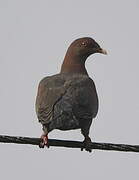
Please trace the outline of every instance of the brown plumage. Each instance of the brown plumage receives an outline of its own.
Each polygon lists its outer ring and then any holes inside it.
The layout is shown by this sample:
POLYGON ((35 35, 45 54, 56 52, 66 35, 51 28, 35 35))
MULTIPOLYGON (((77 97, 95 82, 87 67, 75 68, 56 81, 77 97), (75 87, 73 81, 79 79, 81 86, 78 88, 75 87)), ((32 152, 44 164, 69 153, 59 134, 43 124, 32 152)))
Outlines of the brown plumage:
POLYGON ((92 119, 96 117, 98 110, 98 98, 94 82, 88 75, 87 71, 85 67, 85 62, 88 56, 95 53, 101 53, 106 54, 106 51, 101 48, 96 42, 96 41, 88 37, 84 37, 86 38, 81 38, 74 41, 69 47, 65 56, 63 63, 61 67, 61 72, 58 74, 52 76, 46 77, 41 81, 39 85, 38 92, 36 100, 36 110, 39 121, 42 124, 44 133, 42 136, 42 142, 39 147, 43 147, 47 144, 48 136, 47 138, 48 133, 54 129, 66 130, 77 129, 81 129, 82 134, 85 138, 84 142, 85 148, 87 151, 91 152, 90 146, 91 140, 89 136, 89 131, 92 121, 92 119))

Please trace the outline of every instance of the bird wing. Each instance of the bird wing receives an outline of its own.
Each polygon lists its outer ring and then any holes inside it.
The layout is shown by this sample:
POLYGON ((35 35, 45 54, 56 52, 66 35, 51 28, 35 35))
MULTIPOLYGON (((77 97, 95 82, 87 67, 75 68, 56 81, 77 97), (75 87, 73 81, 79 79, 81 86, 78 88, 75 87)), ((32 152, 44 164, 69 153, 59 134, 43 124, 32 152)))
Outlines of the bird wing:
POLYGON ((49 123, 52 119, 53 115, 53 110, 54 106, 61 98, 64 94, 66 90, 65 91, 64 85, 63 87, 64 81, 62 79, 55 77, 51 76, 53 77, 47 77, 42 80, 39 84, 37 96, 36 101, 36 112, 40 123, 45 124, 49 123))

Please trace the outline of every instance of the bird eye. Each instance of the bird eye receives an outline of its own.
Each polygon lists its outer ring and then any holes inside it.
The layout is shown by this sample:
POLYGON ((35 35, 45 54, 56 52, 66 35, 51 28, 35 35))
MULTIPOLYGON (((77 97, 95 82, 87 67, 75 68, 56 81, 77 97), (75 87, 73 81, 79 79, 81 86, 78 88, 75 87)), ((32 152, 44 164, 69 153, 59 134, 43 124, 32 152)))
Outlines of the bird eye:
POLYGON ((82 42, 81 44, 82 46, 86 46, 88 45, 84 42, 82 42))

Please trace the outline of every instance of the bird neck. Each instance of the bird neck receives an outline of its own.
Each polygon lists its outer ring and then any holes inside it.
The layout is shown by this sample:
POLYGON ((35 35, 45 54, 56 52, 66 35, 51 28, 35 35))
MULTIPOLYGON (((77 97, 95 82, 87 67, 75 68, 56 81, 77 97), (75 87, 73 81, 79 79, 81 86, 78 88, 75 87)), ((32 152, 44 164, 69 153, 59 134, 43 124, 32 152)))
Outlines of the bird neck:
POLYGON ((61 67, 61 72, 59 73, 76 73, 88 75, 87 71, 85 67, 85 62, 86 58, 82 57, 82 60, 81 57, 79 57, 72 55, 68 53, 67 53, 64 59, 63 63, 61 67))

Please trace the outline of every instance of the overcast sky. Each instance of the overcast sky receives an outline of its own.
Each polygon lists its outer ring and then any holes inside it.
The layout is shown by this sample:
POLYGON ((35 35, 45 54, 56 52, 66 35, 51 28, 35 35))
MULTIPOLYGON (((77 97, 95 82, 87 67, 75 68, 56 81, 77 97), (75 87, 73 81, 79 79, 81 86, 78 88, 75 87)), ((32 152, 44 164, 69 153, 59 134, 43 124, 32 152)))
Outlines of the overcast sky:
MULTIPOLYGON (((38 84, 41 79, 46 76, 58 73, 67 48, 72 41, 80 37, 89 36, 93 38, 104 48, 108 51, 108 56, 96 54, 89 57, 86 66, 89 74, 95 82, 97 88, 100 104, 98 115, 91 127, 90 135, 93 141, 98 142, 125 143, 130 144, 139 144, 139 0, 107 0, 103 1, 97 0, 58 0, 0 0, 0 111, 1 115, 0 126, 0 134, 36 137, 40 137, 42 132, 41 125, 38 123, 34 107, 38 84)), ((17 180, 34 179, 32 180, 45 179, 56 179, 65 180, 78 179, 82 180, 87 179, 94 179, 99 180, 103 179, 112 180, 123 179, 130 180, 139 178, 139 154, 135 153, 114 152, 94 150, 90 155, 88 152, 82 152, 78 149, 72 149, 51 147, 50 149, 40 149, 36 146, 27 145, 5 144, 0 143, 0 178, 4 180, 12 179, 17 180)), ((84 140, 79 130, 64 132, 56 130, 50 133, 49 138, 77 140, 84 140)))

